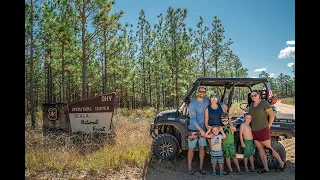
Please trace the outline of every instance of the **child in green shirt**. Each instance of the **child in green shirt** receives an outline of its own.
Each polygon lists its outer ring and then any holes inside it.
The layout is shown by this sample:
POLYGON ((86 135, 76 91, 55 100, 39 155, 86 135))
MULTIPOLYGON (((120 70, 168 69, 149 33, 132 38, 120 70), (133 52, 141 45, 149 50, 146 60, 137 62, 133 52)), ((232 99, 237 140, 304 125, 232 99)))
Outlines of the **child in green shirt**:
POLYGON ((229 118, 228 113, 222 113, 221 116, 223 130, 226 135, 226 138, 222 140, 222 144, 223 154, 226 160, 226 163, 230 173, 234 173, 233 172, 231 165, 231 159, 230 161, 231 157, 237 169, 237 174, 241 174, 241 172, 238 160, 237 161, 236 155, 234 141, 234 130, 232 129, 230 129, 230 125, 228 124, 229 118))

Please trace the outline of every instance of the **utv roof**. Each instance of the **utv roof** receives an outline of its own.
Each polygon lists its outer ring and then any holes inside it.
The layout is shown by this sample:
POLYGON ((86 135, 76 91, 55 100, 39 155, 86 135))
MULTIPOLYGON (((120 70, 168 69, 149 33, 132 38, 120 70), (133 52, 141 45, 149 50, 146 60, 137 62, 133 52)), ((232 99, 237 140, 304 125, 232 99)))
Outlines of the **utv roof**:
POLYGON ((266 83, 269 81, 265 78, 218 78, 200 77, 202 78, 197 78, 194 83, 194 84, 198 84, 200 86, 221 86, 230 85, 230 86, 235 84, 235 87, 251 87, 258 84, 262 83, 266 83))

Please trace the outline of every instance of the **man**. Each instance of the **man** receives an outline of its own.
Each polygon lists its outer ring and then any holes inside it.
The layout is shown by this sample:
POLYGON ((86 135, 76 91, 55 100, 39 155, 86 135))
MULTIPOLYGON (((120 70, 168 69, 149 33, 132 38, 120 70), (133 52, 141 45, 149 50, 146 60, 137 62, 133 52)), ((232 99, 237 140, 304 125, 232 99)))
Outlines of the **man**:
MULTIPOLYGON (((207 142, 206 137, 207 139, 208 135, 206 135, 206 129, 204 121, 204 115, 205 109, 209 106, 210 102, 209 98, 205 98, 206 92, 206 87, 202 86, 200 86, 199 88, 198 86, 198 91, 197 98, 193 99, 190 103, 189 105, 190 119, 190 123, 188 129, 189 133, 188 138, 188 174, 192 175, 194 173, 192 169, 192 161, 194 154, 194 148, 195 148, 198 141, 199 145, 199 152, 200 162, 199 171, 202 175, 207 173, 203 170, 203 164, 205 153, 205 146, 207 146, 207 142)), ((225 109, 227 109, 226 105, 223 104, 222 107, 225 109)), ((221 104, 221 102, 218 103, 221 104)))

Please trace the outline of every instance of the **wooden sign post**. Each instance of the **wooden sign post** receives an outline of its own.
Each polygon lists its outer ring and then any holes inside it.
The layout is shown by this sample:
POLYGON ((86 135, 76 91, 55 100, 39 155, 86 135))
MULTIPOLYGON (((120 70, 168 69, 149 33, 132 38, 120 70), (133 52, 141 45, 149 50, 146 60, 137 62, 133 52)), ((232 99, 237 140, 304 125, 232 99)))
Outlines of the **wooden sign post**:
POLYGON ((114 110, 114 105, 116 93, 112 93, 104 94, 97 97, 75 102, 69 104, 69 116, 71 127, 72 132, 78 132, 78 131, 91 133, 94 132, 104 133, 108 133, 110 128, 114 110))

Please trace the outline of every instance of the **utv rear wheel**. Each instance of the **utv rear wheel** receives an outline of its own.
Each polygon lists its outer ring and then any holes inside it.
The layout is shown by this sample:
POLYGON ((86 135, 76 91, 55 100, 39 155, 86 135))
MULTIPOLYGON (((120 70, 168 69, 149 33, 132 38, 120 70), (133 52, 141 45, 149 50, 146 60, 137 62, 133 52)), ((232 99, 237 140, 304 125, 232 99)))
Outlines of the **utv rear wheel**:
MULTIPOLYGON (((282 160, 282 161, 286 162, 286 151, 283 145, 279 142, 273 139, 271 139, 271 145, 273 149, 277 152, 282 160)), ((267 161, 269 169, 274 169, 279 166, 279 164, 270 153, 266 153, 267 155, 267 161)), ((257 164, 263 167, 263 164, 260 158, 259 153, 256 147, 255 152, 255 159, 257 164)))
POLYGON ((179 150, 179 143, 177 139, 173 136, 170 134, 163 133, 165 134, 160 134, 154 138, 152 145, 152 151, 154 155, 161 159, 171 159, 175 158, 179 150))

